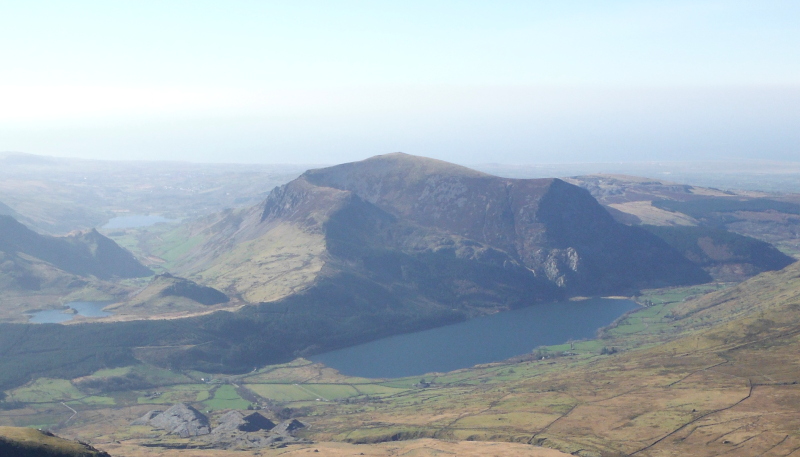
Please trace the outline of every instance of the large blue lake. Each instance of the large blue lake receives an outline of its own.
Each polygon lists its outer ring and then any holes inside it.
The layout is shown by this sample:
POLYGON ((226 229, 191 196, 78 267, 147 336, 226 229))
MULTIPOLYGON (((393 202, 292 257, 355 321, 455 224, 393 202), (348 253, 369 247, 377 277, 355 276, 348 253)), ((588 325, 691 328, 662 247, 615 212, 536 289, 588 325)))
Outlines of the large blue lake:
POLYGON ((433 372, 445 372, 489 362, 498 361, 530 352, 538 346, 560 344, 568 341, 594 338, 598 329, 608 325, 625 313, 639 306, 631 300, 605 299, 594 299, 534 305, 526 308, 480 317, 460 323, 418 332, 390 337, 359 345, 310 357, 311 361, 320 362, 347 375, 374 378, 383 378, 413 376, 433 372))

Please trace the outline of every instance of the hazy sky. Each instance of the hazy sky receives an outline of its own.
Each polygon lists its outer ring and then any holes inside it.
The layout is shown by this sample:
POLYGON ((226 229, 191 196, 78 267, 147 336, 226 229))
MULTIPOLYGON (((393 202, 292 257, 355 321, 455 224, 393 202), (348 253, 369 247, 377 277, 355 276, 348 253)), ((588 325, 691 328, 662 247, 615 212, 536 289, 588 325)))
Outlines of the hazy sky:
POLYGON ((800 161, 800 1, 772 1, 568 1, 331 1, 146 1, 71 1, 0 0, 0 150, 73 157, 231 162, 334 163, 398 150, 459 162, 541 163, 758 158, 800 161))

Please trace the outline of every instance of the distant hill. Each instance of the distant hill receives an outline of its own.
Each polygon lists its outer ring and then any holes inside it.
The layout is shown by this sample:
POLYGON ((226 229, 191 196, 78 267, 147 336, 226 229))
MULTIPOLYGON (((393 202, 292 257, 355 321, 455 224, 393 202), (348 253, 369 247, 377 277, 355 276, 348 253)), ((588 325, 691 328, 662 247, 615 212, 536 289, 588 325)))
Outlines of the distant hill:
POLYGON ((146 317, 162 314, 189 313, 206 311, 214 305, 226 303, 230 300, 225 294, 213 288, 199 285, 194 282, 165 273, 155 276, 145 288, 129 299, 108 307, 107 311, 112 311, 116 314, 136 315, 146 317))
POLYGON ((779 194, 751 191, 731 191, 674 183, 662 180, 620 175, 589 175, 567 178, 569 182, 585 188, 621 222, 632 225, 681 226, 703 226, 736 233, 762 240, 775 246, 785 253, 800 259, 800 246, 797 228, 800 224, 800 194, 779 194))
POLYGON ((644 228, 664 240, 680 252, 688 259, 708 271, 718 281, 741 281, 762 272, 780 270, 796 261, 764 241, 715 228, 699 226, 659 226, 645 225, 644 228))
POLYGON ((0 200, 15 211, 17 220, 38 231, 54 235, 62 235, 72 231, 103 227, 112 218, 129 215, 159 215, 169 219, 193 218, 234 207, 249 207, 263 200, 272 188, 295 178, 309 167, 300 165, 233 164, 199 164, 184 162, 91 160, 0 152, 0 200))
POLYGON ((0 215, 4 215, 11 216, 16 218, 18 215, 14 210, 5 204, 1 202, 0 203, 0 215))
POLYGON ((101 279, 108 279, 113 277, 126 278, 141 277, 151 275, 151 271, 136 260, 132 254, 119 246, 113 241, 94 230, 73 233, 62 237, 55 237, 38 234, 17 221, 11 216, 0 215, 0 251, 10 258, 30 258, 46 262, 67 273, 83 276, 91 275, 101 279))
POLYGON ((623 293, 644 287, 704 282, 710 278, 660 239, 643 230, 618 223, 584 190, 557 179, 523 180, 500 178, 444 162, 399 153, 307 172, 295 180, 274 190, 263 205, 207 221, 186 235, 200 241, 188 249, 182 244, 175 249, 186 252, 174 263, 177 273, 199 276, 221 290, 241 294, 248 302, 273 300, 311 286, 318 279, 345 272, 397 289, 419 293, 438 302, 486 303, 490 307, 520 305, 530 301, 578 295, 623 293))

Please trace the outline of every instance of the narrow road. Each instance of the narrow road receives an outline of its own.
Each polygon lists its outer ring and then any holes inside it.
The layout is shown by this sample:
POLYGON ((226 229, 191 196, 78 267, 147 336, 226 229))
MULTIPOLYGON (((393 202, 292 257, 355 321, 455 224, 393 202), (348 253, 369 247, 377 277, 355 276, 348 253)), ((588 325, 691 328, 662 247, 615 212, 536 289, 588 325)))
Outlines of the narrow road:
POLYGON ((64 426, 65 425, 79 413, 71 407, 66 404, 65 402, 61 402, 62 405, 69 409, 73 414, 64 422, 64 426))

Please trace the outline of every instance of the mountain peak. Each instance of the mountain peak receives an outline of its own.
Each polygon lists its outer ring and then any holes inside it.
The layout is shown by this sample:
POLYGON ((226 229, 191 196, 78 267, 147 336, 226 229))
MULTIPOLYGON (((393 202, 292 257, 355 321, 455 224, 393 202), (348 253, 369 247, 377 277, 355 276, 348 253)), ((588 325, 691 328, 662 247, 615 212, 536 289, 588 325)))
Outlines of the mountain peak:
POLYGON ((491 176, 485 173, 446 161, 399 152, 395 152, 381 155, 377 155, 356 163, 370 164, 375 163, 385 163, 394 167, 402 168, 405 167, 413 167, 427 173, 438 173, 457 174, 469 176, 491 176))
POLYGON ((354 181, 397 180, 403 180, 407 185, 427 179, 433 176, 471 178, 480 178, 491 177, 491 175, 462 166, 439 160, 397 152, 372 157, 361 161, 348 163, 320 169, 308 170, 303 176, 314 184, 340 188, 348 187, 347 183, 354 181))

